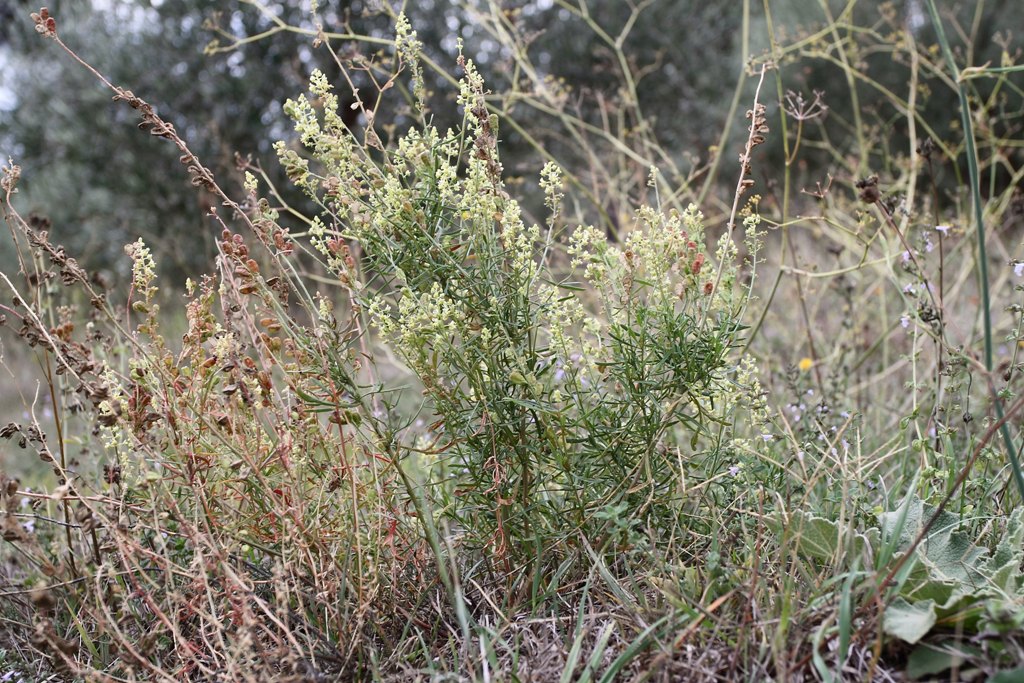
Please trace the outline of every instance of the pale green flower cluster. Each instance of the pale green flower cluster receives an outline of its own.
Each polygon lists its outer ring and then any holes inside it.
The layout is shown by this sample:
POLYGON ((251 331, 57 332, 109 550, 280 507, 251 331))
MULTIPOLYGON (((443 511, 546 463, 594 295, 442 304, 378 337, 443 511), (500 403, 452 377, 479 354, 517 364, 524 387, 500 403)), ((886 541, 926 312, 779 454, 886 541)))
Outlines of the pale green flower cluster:
POLYGON ((326 322, 332 322, 334 319, 334 305, 332 301, 318 293, 316 297, 317 307, 317 313, 320 320, 326 322))
POLYGON ((380 296, 375 296, 370 298, 366 301, 364 309, 371 323, 385 336, 395 329, 394 315, 392 307, 380 296))
POLYGON ((129 430, 125 429, 123 423, 115 417, 125 413, 129 410, 129 404, 121 388, 121 384, 111 369, 106 368, 100 377, 100 381, 111 398, 101 401, 98 407, 100 417, 112 419, 101 421, 99 426, 105 448, 119 452, 134 445, 134 439, 129 430))
MULTIPOLYGON (((472 134, 469 143, 451 130, 443 136, 431 125, 402 135, 382 166, 378 166, 342 127, 337 112, 337 100, 321 72, 311 75, 310 90, 323 110, 323 125, 312 102, 303 95, 286 103, 285 111, 293 120, 301 142, 324 168, 319 175, 311 172, 309 162, 280 142, 275 146, 290 178, 320 202, 327 212, 313 220, 309 230, 312 246, 326 258, 326 266, 333 271, 344 270, 344 262, 337 254, 340 235, 356 239, 388 261, 399 282, 406 282, 413 268, 424 267, 412 248, 433 249, 435 255, 455 254, 454 261, 482 251, 504 260, 503 267, 515 281, 515 286, 524 295, 537 272, 532 253, 541 236, 539 226, 525 227, 519 206, 503 189, 497 150, 497 120, 487 114, 482 79, 470 60, 466 62, 458 101, 464 106, 468 131, 472 134), (495 232, 501 244, 489 245, 495 232), (324 221, 328 215, 333 219, 329 227, 324 221), (465 171, 460 179, 460 163, 465 171)), ((399 21, 398 47, 404 58, 412 57, 419 45, 405 20, 399 21)), ((560 172, 552 164, 542 174, 550 203, 559 200, 560 172)))
POLYGON ((570 236, 567 252, 572 258, 572 267, 584 267, 583 277, 610 302, 618 302, 605 312, 612 322, 621 323, 628 319, 632 306, 640 301, 645 305, 669 307, 688 302, 706 311, 734 312, 731 306, 731 290, 735 278, 725 273, 734 273, 736 251, 730 240, 717 252, 717 262, 723 265, 723 286, 713 287, 718 275, 714 266, 705 256, 703 215, 694 204, 682 212, 672 210, 666 214, 650 207, 642 207, 637 213, 637 227, 627 235, 621 248, 611 245, 601 231, 592 226, 581 226, 570 236))
POLYGON ((716 251, 716 260, 723 265, 715 297, 711 304, 710 309, 714 311, 732 312, 736 303, 736 290, 735 285, 738 274, 737 264, 738 250, 737 244, 730 238, 722 238, 716 251))
POLYGON ((283 141, 279 141, 274 143, 273 147, 289 178, 295 185, 308 191, 312 191, 314 187, 313 179, 310 174, 308 160, 301 157, 293 150, 288 149, 283 141))
POLYGON ((482 77, 471 59, 464 59, 464 74, 459 83, 459 94, 456 102, 465 109, 465 115, 472 133, 477 137, 482 131, 484 126, 490 122, 486 120, 486 108, 484 100, 485 83, 482 77))
MULTIPOLYGON (((632 252, 631 268, 635 275, 651 285, 655 295, 663 299, 679 294, 672 286, 674 276, 686 275, 692 267, 692 262, 703 250, 703 215, 695 205, 690 205, 682 215, 672 210, 667 216, 650 207, 642 207, 637 214, 642 229, 632 231, 627 237, 625 243, 626 252, 632 252)), ((711 264, 703 264, 699 274, 707 275, 711 264)))
POLYGON ((508 200, 497 193, 494 182, 488 174, 487 166, 484 160, 474 157, 469 159, 466 177, 462 185, 462 191, 458 207, 463 217, 471 221, 480 221, 490 224, 500 213, 501 205, 508 200))
POLYGON ((240 346, 233 332, 224 329, 220 323, 216 323, 212 352, 214 356, 222 361, 231 358, 236 357, 240 351, 240 346))
POLYGON ((402 12, 397 18, 395 27, 396 33, 395 45, 397 54, 403 59, 409 61, 413 61, 417 59, 422 46, 406 15, 402 12))
POLYGON ((316 158, 324 167, 323 177, 310 173, 308 160, 303 158, 281 141, 275 143, 274 148, 291 181, 309 193, 314 195, 322 186, 327 190, 341 186, 343 179, 360 178, 365 170, 359 163, 355 145, 340 116, 338 99, 325 75, 317 69, 310 76, 310 91, 323 111, 323 126, 312 102, 301 93, 296 100, 288 99, 283 106, 284 113, 294 121, 295 129, 303 146, 312 150, 316 158))
POLYGON ((591 225, 578 227, 570 236, 567 252, 572 258, 571 264, 573 268, 584 267, 584 277, 591 285, 600 290, 606 289, 613 279, 620 279, 623 264, 621 252, 610 246, 604 232, 591 225))
POLYGON ((715 384, 712 391, 700 395, 696 398, 701 411, 708 415, 713 415, 719 424, 728 425, 724 434, 723 443, 734 452, 756 456, 764 450, 764 446, 775 438, 771 432, 772 414, 767 401, 767 392, 760 381, 759 370, 755 359, 745 354, 735 366, 729 379, 715 384), (743 423, 750 426, 756 435, 752 437, 744 435, 749 431, 744 428, 740 434, 735 431, 738 416, 742 410, 744 414, 743 423))
POLYGON ((760 381, 758 364, 750 355, 744 355, 737 366, 735 382, 740 386, 740 391, 731 393, 735 400, 743 405, 749 412, 751 423, 757 426, 767 425, 771 416, 767 401, 767 394, 760 381))
POLYGON ((757 213, 749 213, 743 220, 744 235, 748 247, 752 252, 758 250, 760 246, 760 241, 763 237, 765 232, 759 229, 763 218, 757 213))
POLYGON ((287 99, 282 110, 295 122, 295 127, 300 136, 301 143, 316 150, 318 146, 333 142, 331 138, 345 133, 345 127, 338 111, 339 103, 327 78, 319 69, 314 69, 310 77, 310 92, 318 100, 323 112, 324 122, 322 128, 314 105, 302 94, 295 100, 287 99))
POLYGON ((428 127, 423 130, 412 129, 399 140, 395 156, 396 161, 401 161, 405 164, 396 164, 396 172, 405 178, 414 177, 418 171, 423 176, 415 184, 414 188, 424 192, 436 191, 441 204, 445 206, 454 206, 461 191, 458 175, 459 141, 454 131, 448 131, 443 138, 435 127, 428 127))
MULTIPOLYGON (((435 281, 428 292, 417 294, 406 287, 399 300, 397 317, 391 317, 389 307, 375 299, 368 307, 368 311, 383 335, 393 341, 404 358, 412 365, 412 369, 422 376, 433 376, 437 369, 431 366, 428 357, 428 348, 446 347, 465 332, 468 315, 463 305, 445 294, 440 284, 435 281)), ((458 295, 465 296, 464 291, 458 295)))
POLYGON ((506 253, 511 272, 518 276, 520 292, 525 295, 530 283, 536 273, 536 264, 533 259, 534 248, 540 237, 539 227, 535 225, 525 228, 521 218, 521 211, 517 202, 507 199, 504 204, 504 211, 501 215, 500 222, 500 234, 503 247, 506 253))
POLYGON ((555 162, 549 161, 543 166, 540 176, 540 186, 545 195, 545 204, 551 212, 552 221, 558 212, 565 193, 562 191, 563 181, 563 171, 555 162))
MULTIPOLYGON (((132 445, 133 440, 128 431, 124 429, 119 422, 113 422, 110 426, 100 425, 100 429, 102 441, 105 448, 115 452, 121 452, 128 448, 132 445)), ((108 418, 113 419, 116 414, 112 401, 102 401, 98 407, 98 414, 100 418, 108 418)))
POLYGON ((717 391, 701 396, 700 401, 703 410, 729 420, 738 409, 747 409, 752 424, 759 428, 769 422, 770 414, 766 399, 767 395, 760 381, 758 366, 752 357, 744 355, 733 369, 731 381, 721 383, 717 391))
MULTIPOLYGON (((254 375, 243 374, 241 380, 247 390, 247 395, 261 399, 266 398, 265 390, 258 380, 254 375)), ((232 400, 239 404, 243 404, 242 393, 237 393, 232 396, 232 400)))
POLYGON ((132 279, 133 289, 148 301, 157 290, 152 284, 156 278, 156 272, 155 263, 151 251, 140 237, 137 241, 126 246, 124 250, 132 261, 132 279))
POLYGON ((329 246, 329 241, 328 230, 319 216, 314 216, 309 225, 307 232, 311 245, 320 253, 327 258, 327 265, 332 271, 336 272, 340 265, 340 261, 335 254, 332 253, 329 246))
MULTIPOLYGON (((296 100, 288 99, 283 106, 284 113, 295 122, 295 130, 300 134, 300 142, 305 146, 310 147, 314 146, 320 137, 321 133, 319 118, 314 108, 304 94, 300 94, 296 100)), ((313 79, 319 72, 315 70, 311 76, 311 88, 313 79)), ((277 143, 283 146, 284 143, 277 143)))
POLYGON ((579 298, 575 296, 567 296, 556 287, 542 283, 537 289, 540 306, 539 318, 540 328, 546 332, 549 347, 554 352, 556 359, 564 364, 575 362, 586 375, 592 377, 596 375, 598 364, 607 360, 607 356, 601 342, 602 334, 602 325, 600 320, 586 311, 579 298))
POLYGON ((422 48, 422 44, 405 14, 401 13, 396 22, 396 37, 395 46, 397 55, 402 62, 409 65, 412 75, 413 93, 417 101, 417 107, 420 112, 424 112, 426 107, 426 88, 424 80, 422 66, 419 59, 422 48))
POLYGON ((541 315, 543 325, 550 337, 549 345, 561 355, 567 357, 578 350, 575 339, 574 331, 579 329, 584 320, 589 317, 578 298, 571 296, 567 296, 554 286, 542 283, 538 288, 539 300, 542 304, 541 315))

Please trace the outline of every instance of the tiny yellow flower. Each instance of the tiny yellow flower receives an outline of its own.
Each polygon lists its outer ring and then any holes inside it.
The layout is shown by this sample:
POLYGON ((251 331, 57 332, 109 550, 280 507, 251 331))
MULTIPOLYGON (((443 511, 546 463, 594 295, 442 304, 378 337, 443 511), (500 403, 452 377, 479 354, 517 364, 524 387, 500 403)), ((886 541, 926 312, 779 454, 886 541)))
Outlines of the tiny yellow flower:
POLYGON ((814 363, 812 359, 808 357, 804 357, 799 361, 798 366, 799 370, 806 372, 813 367, 814 363))

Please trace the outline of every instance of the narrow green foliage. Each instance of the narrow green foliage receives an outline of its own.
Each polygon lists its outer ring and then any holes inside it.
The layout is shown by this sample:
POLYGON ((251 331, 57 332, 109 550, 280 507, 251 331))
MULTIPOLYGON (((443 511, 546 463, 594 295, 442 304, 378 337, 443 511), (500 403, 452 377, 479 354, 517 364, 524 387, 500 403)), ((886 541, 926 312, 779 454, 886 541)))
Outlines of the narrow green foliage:
POLYGON ((720 438, 712 426, 725 421, 727 353, 737 344, 743 298, 734 288, 735 255, 723 247, 717 260, 728 272, 720 278, 705 251, 703 218, 696 208, 665 214, 646 206, 620 251, 589 226, 571 233, 568 251, 593 289, 603 296, 603 312, 588 308, 587 294, 555 271, 548 259, 561 195, 561 173, 550 164, 541 176, 552 218, 545 229, 524 224, 519 206, 501 182, 495 123, 486 111, 483 83, 468 60, 459 98, 467 116, 464 130, 443 133, 429 126, 405 133, 390 152, 378 158, 337 127, 337 102, 319 73, 312 76, 311 91, 324 105, 318 114, 303 96, 286 107, 315 163, 307 163, 279 144, 283 162, 303 171, 292 174, 324 211, 314 219, 313 241, 341 281, 351 283, 357 301, 387 343, 422 382, 437 437, 422 454, 438 509, 464 534, 460 544, 489 554, 505 569, 527 565, 533 577, 558 565, 566 555, 566 541, 579 533, 609 549, 634 540, 611 529, 600 511, 621 506, 649 529, 671 530, 679 506, 650 503, 669 500, 681 476, 678 464, 700 448, 720 448, 720 438), (370 286, 354 284, 350 267, 335 258, 336 243, 349 235, 365 249, 370 286))

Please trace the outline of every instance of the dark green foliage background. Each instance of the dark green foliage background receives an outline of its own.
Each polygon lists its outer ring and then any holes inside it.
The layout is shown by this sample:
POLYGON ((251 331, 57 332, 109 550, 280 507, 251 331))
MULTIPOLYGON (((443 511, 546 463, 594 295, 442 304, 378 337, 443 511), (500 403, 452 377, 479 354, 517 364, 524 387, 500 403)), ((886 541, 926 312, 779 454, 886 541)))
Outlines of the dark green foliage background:
MULTIPOLYGON (((26 2, 1 0, 0 11, 0 153, 24 167, 21 209, 50 216, 55 240, 66 245, 90 267, 110 269, 117 280, 124 275, 123 245, 142 235, 158 251, 161 267, 174 277, 202 272, 214 253, 212 225, 203 216, 210 199, 191 189, 170 143, 136 133, 131 111, 115 105, 91 76, 34 33, 26 2)), ((253 156, 284 189, 288 186, 269 149, 273 141, 290 135, 281 110, 282 100, 303 90, 310 71, 316 66, 334 80, 339 71, 325 50, 312 48, 309 37, 285 32, 244 45, 235 53, 204 55, 203 49, 214 37, 204 22, 213 18, 236 35, 255 35, 272 27, 251 5, 234 0, 212 3, 193 0, 57 0, 49 4, 64 40, 109 78, 155 105, 229 188, 239 188, 234 153, 253 156)), ((623 48, 634 70, 644 74, 638 85, 641 111, 651 120, 661 145, 678 157, 681 167, 705 161, 724 124, 732 91, 742 69, 741 30, 743 3, 655 0, 642 11, 623 48)), ((522 35, 531 36, 530 55, 535 63, 572 87, 574 113, 593 124, 615 114, 620 82, 613 52, 581 21, 551 2, 506 2, 522 35)), ((507 92, 511 70, 507 54, 475 25, 474 13, 455 0, 425 0, 405 7, 429 55, 440 64, 455 68, 455 35, 463 36, 468 56, 475 58, 492 91, 507 92)), ((824 90, 830 110, 826 123, 828 144, 841 155, 857 155, 851 128, 851 100, 843 71, 826 59, 784 62, 783 81, 795 91, 824 90)), ((943 0, 942 11, 953 11, 964 28, 977 27, 972 54, 958 54, 961 63, 999 63, 997 36, 1024 36, 1024 21, 1011 0, 980 3, 943 0)), ((335 31, 346 24, 358 32, 390 37, 391 23, 372 2, 321 2, 324 26, 335 31)), ((853 5, 852 22, 884 33, 883 10, 890 8, 904 21, 922 18, 917 38, 924 44, 934 42, 924 9, 916 0, 890 3, 860 2, 853 5)), ((789 39, 823 25, 826 16, 819 3, 802 0, 768 0, 774 23, 789 39)), ((891 151, 906 149, 905 121, 862 83, 857 87, 870 124, 878 126, 891 151)), ((510 113, 571 169, 575 152, 570 141, 527 106, 516 106, 510 113)), ((956 138, 957 103, 953 91, 934 82, 923 109, 937 132, 956 138)), ((880 54, 866 54, 861 68, 870 78, 904 95, 908 67, 880 54)), ((502 133, 506 172, 532 177, 543 162, 513 131, 502 133)), ((803 187, 842 171, 824 150, 804 147, 797 183, 803 187)), ((629 19, 629 2, 590 2, 592 20, 613 37, 629 19)), ((750 32, 753 55, 768 50, 763 3, 753 2, 750 32)), ((298 2, 268 3, 286 23, 310 27, 310 18, 298 2)), ((760 173, 770 176, 783 164, 779 136, 769 136, 760 173)), ((954 195, 961 183, 954 165, 939 163, 942 187, 954 195)), ((442 128, 455 123, 455 106, 433 106, 434 121, 442 128)), ((1006 111, 1022 109, 1021 90, 1004 89, 1006 111)), ((435 97, 452 98, 452 89, 428 72, 435 97)), ((882 150, 860 167, 885 174, 877 165, 888 153, 882 150)), ((404 124, 405 111, 390 106, 383 113, 404 124)), ((848 3, 831 1, 828 9, 837 17, 848 3)), ((304 199, 292 191, 285 197, 301 209, 304 199)), ((11 253, 0 253, 0 265, 12 267, 11 253)), ((975 82, 982 97, 990 82, 975 82)), ((849 188, 857 178, 838 177, 849 188)))

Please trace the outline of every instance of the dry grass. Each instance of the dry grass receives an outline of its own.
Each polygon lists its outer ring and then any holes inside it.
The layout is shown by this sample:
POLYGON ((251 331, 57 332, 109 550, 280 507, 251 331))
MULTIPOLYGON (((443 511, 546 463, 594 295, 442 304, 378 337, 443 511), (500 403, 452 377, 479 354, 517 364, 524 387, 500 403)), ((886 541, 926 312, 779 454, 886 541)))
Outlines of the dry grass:
MULTIPOLYGON (((502 179, 496 126, 522 127, 462 62, 463 137, 406 136, 400 150, 383 147, 371 123, 411 75, 408 105, 416 112, 419 70, 435 68, 402 21, 387 60, 360 63, 381 91, 358 131, 331 127, 331 91, 313 77, 314 104, 288 103, 308 150, 282 144, 279 154, 290 175, 323 209, 317 217, 295 217, 253 164, 245 198, 229 197, 176 131, 141 98, 104 78, 61 41, 53 16, 38 13, 40 30, 141 116, 143 128, 177 146, 188 177, 221 202, 209 213, 220 234, 215 267, 186 291, 186 325, 162 312, 152 256, 141 243, 131 246, 132 291, 108 294, 47 234, 45 221, 18 212, 16 166, 5 167, 3 211, 21 260, 21 279, 8 278, 6 372, 22 387, 34 357, 52 413, 26 394, 3 431, 4 447, 45 464, 43 475, 5 464, 0 483, 4 546, 0 571, 0 669, 29 680, 732 681, 903 681, 925 652, 918 643, 963 649, 962 660, 936 674, 966 681, 1024 664, 1016 484, 1022 362, 1020 198, 1012 183, 980 206, 990 230, 974 233, 970 206, 980 192, 941 196, 935 168, 970 153, 952 141, 928 143, 915 101, 866 83, 904 113, 911 150, 889 152, 884 129, 857 119, 854 153, 831 145, 820 100, 785 96, 785 59, 828 59, 854 80, 858 39, 909 62, 915 79, 959 89, 939 55, 893 29, 850 32, 847 16, 773 49, 755 74, 787 104, 774 114, 753 100, 740 168, 715 160, 686 174, 645 127, 637 138, 575 118, 517 51, 532 87, 519 92, 596 164, 542 172, 543 226, 510 228, 519 209, 502 179), (915 638, 892 623, 893 607, 954 586, 961 601, 915 638), (956 518, 956 578, 934 579, 928 547, 949 541, 947 513, 956 518), (806 149, 828 154, 834 177, 811 188, 797 172, 806 149), (600 197, 639 209, 634 227, 617 233, 600 197), (783 167, 772 169, 753 153, 766 135, 782 141, 783 167), (716 173, 737 175, 736 191, 715 195, 716 173), (977 253, 985 248, 991 275, 980 281, 977 253), (589 219, 608 223, 590 232, 572 228, 589 219), (704 217, 685 206, 702 198, 704 217)), ((991 126, 979 132, 970 174, 1003 171, 1020 182, 1009 140, 991 126)), ((511 47, 524 38, 483 17, 480 26, 511 47)), ((618 44, 627 109, 637 87, 618 44)), ((1012 89, 1014 71, 977 72, 1012 89)), ((324 30, 317 39, 332 54, 341 38, 324 30)))

